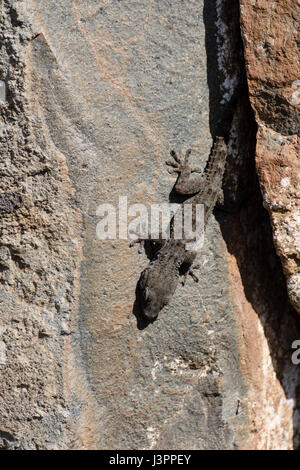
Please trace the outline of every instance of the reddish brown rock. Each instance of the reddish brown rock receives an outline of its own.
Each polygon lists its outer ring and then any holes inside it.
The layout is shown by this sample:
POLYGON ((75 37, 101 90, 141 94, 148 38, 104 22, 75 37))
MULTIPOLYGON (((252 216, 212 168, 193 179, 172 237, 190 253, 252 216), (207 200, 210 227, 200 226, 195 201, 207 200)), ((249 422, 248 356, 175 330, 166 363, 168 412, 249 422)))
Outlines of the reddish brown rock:
POLYGON ((250 99, 258 125, 256 157, 256 164, 265 206, 270 215, 276 249, 281 259, 287 282, 288 291, 291 302, 296 309, 300 313, 300 204, 299 180, 300 176, 299 145, 300 64, 297 42, 298 28, 300 17, 300 2, 291 0, 269 2, 265 0, 241 0, 241 22, 250 99))

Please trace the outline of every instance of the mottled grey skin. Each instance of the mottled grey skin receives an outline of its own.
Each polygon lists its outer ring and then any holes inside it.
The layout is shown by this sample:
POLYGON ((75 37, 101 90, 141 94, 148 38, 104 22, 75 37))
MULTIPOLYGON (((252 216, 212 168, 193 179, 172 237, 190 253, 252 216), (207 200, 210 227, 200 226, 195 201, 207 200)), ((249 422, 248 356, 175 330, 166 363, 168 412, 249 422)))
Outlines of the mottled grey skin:
MULTIPOLYGON (((156 319, 161 309, 169 303, 175 291, 181 275, 185 278, 189 273, 196 282, 198 279, 193 270, 192 265, 197 255, 197 251, 187 251, 186 246, 186 240, 176 240, 172 238, 172 227, 171 229, 171 239, 162 241, 155 241, 159 249, 156 259, 150 263, 141 274, 137 287, 137 298, 141 312, 146 318, 152 321, 156 319)), ((171 167, 170 172, 175 172, 179 174, 175 187, 177 193, 183 195, 194 195, 183 203, 186 204, 204 204, 204 224, 206 225, 221 192, 222 182, 227 156, 227 147, 222 137, 216 137, 208 162, 204 171, 198 178, 190 179, 190 175, 194 172, 198 173, 202 171, 197 168, 191 168, 188 163, 189 156, 191 151, 187 151, 184 161, 180 159, 174 151, 170 152, 173 159, 166 162, 171 167)), ((195 225, 195 221, 193 216, 193 230, 195 225)))

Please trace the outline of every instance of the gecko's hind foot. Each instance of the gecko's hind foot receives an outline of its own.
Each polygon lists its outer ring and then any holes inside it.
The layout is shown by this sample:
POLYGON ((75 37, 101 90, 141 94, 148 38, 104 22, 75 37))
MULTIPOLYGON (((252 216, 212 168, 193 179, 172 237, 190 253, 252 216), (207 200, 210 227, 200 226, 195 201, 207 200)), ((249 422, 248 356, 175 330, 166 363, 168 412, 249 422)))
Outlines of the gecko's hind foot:
POLYGON ((166 163, 170 168, 168 168, 168 171, 170 174, 175 173, 180 173, 182 170, 182 163, 180 159, 175 152, 176 151, 171 151, 171 156, 175 159, 173 160, 167 160, 166 163))
POLYGON ((187 149, 184 160, 180 157, 177 154, 173 149, 170 153, 171 157, 173 157, 173 161, 172 159, 167 160, 166 163, 171 168, 167 169, 170 174, 175 173, 181 173, 183 170, 188 169, 192 172, 191 173, 195 172, 199 173, 202 172, 201 168, 197 167, 190 168, 188 163, 191 152, 191 149, 187 149))

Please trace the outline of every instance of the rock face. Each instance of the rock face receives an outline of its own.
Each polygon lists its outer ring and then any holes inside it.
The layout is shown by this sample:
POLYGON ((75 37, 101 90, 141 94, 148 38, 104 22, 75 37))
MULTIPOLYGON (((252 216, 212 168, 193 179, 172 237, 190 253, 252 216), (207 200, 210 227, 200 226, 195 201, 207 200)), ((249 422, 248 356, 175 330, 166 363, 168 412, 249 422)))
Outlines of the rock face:
POLYGON ((37 97, 32 94, 29 84, 33 77, 28 54, 32 32, 22 12, 22 2, 3 1, 1 5, 1 77, 2 81, 1 124, 1 193, 0 197, 1 231, 0 261, 1 289, 0 359, 1 377, 0 407, 1 411, 0 438, 1 448, 18 449, 60 448, 66 447, 69 440, 67 429, 68 411, 65 401, 64 382, 62 373, 65 336, 69 330, 69 323, 76 278, 76 268, 79 263, 76 240, 79 236, 76 209, 72 204, 72 187, 68 178, 64 156, 57 153, 51 144, 47 131, 40 126, 35 103, 37 97))
POLYGON ((263 0, 255 1, 241 0, 241 21, 250 98, 258 125, 256 156, 256 164, 265 206, 270 215, 276 249, 280 257, 286 278, 289 297, 296 310, 300 313, 300 271, 299 267, 300 253, 300 164, 299 159, 300 149, 299 138, 300 116, 300 74, 299 51, 297 39, 300 16, 300 3, 293 1, 273 2, 272 7, 269 2, 263 0))
MULTIPOLYGON (((1 308, 0 331, 0 447, 6 449, 246 449, 289 449, 299 447, 299 367, 291 362, 293 342, 300 337, 299 320, 288 300, 281 265, 274 249, 269 217, 262 204, 269 210, 277 248, 287 277, 290 297, 297 308, 296 223, 296 170, 296 118, 294 72, 282 70, 282 82, 272 76, 267 85, 253 73, 259 74, 256 62, 260 42, 255 26, 263 9, 249 0, 242 3, 242 23, 249 88, 248 92, 241 36, 239 2, 234 0, 107 2, 101 6, 97 0, 37 2, 4 0, 1 5, 0 101, 1 119, 1 174, 0 210, 1 218, 0 267, 1 308), (128 247, 128 240, 98 240, 96 232, 100 204, 109 203, 118 209, 119 196, 127 196, 128 205, 168 202, 173 181, 167 174, 164 163, 171 149, 193 148, 193 163, 204 166, 213 140, 220 130, 228 134, 228 163, 224 181, 224 211, 216 210, 207 227, 205 245, 199 256, 202 263, 198 284, 189 283, 176 291, 171 303, 162 311, 157 323, 141 325, 134 314, 135 288, 141 270, 149 263, 146 255, 128 247), (292 95, 279 84, 291 82, 292 95)), ((264 72, 279 74, 270 61, 264 72)), ((292 22, 294 11, 282 16, 292 22)), ((273 43, 271 56, 280 50, 273 43)))

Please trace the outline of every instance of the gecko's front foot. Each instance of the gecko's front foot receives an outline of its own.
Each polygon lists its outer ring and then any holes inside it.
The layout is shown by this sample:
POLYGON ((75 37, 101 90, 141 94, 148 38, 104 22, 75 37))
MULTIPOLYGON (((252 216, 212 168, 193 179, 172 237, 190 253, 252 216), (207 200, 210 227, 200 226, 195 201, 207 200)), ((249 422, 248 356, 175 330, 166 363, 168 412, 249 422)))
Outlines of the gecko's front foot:
POLYGON ((139 248, 138 249, 138 253, 141 254, 145 249, 145 245, 147 242, 151 242, 154 253, 158 250, 166 243, 166 239, 158 238, 159 239, 153 238, 152 239, 151 234, 150 232, 146 233, 144 232, 142 237, 138 232, 137 232, 131 229, 130 229, 129 233, 137 238, 132 239, 129 244, 130 249, 131 248, 137 244, 138 244, 139 248))
POLYGON ((138 252, 140 254, 143 252, 145 241, 146 240, 142 239, 138 238, 140 239, 131 240, 129 244, 130 249, 131 248, 136 244, 138 244, 139 245, 138 252))
POLYGON ((186 273, 185 272, 184 277, 182 283, 183 287, 185 285, 188 274, 189 275, 193 278, 194 282, 199 282, 199 278, 198 277, 195 273, 194 271, 196 268, 196 270, 200 268, 201 264, 202 263, 197 263, 192 267, 190 267, 186 273))

